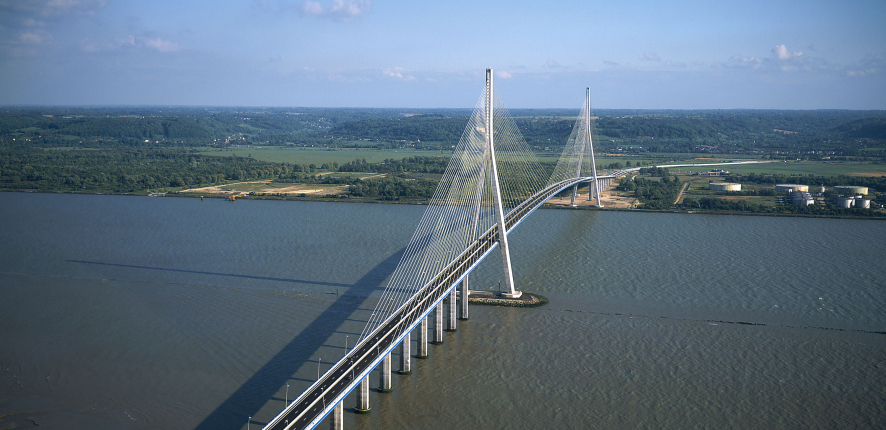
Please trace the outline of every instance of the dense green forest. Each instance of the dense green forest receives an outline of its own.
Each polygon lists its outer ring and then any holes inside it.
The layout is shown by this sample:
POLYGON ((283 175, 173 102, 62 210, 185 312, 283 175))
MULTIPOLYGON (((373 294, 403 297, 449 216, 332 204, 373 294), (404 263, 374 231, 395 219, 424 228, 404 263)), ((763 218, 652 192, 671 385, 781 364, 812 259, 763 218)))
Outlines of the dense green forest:
POLYGON ((426 201, 431 198, 437 187, 438 182, 434 180, 423 179, 411 180, 406 180, 396 177, 387 177, 361 181, 349 186, 348 192, 351 196, 358 197, 375 197, 384 200, 399 200, 402 198, 416 198, 426 201))
POLYGON ((295 167, 288 165, 264 162, 242 157, 210 157, 186 151, 163 149, 140 149, 48 150, 24 148, 0 148, 0 188, 26 190, 52 190, 125 193, 165 188, 216 184, 231 180, 242 180, 271 178, 291 172, 295 167))
POLYGON ((644 208, 655 209, 662 209, 671 207, 678 194, 683 186, 678 177, 670 175, 667 169, 655 168, 640 169, 640 173, 661 177, 658 181, 639 177, 621 182, 617 189, 624 192, 633 192, 639 201, 644 204, 644 208))
POLYGON ((381 163, 368 163, 364 160, 357 160, 337 166, 337 171, 344 172, 369 172, 397 174, 407 172, 443 174, 449 162, 449 157, 437 157, 417 156, 415 157, 407 157, 401 160, 391 159, 386 159, 381 163))

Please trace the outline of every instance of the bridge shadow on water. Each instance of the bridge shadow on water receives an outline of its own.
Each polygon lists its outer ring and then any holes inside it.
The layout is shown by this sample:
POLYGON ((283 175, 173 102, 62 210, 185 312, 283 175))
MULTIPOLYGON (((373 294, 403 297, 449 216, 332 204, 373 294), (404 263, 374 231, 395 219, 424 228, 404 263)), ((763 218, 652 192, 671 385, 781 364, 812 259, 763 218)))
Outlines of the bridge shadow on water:
MULTIPOLYGON (((284 400, 276 397, 277 391, 289 381, 302 380, 291 377, 299 367, 310 359, 317 349, 347 321, 356 321, 352 317, 354 312, 360 309, 368 296, 377 290, 383 289, 383 282, 395 269, 406 248, 404 247, 377 265, 352 285, 336 283, 190 270, 77 260, 65 260, 73 263, 176 272, 194 274, 232 277, 282 282, 311 284, 335 287, 348 288, 348 292, 337 297, 334 302, 223 402, 198 425, 194 430, 238 430, 242 428, 246 417, 255 416, 269 400, 279 400, 282 406, 284 400)), ((300 393, 294 391, 293 396, 297 397, 300 393)), ((256 425, 261 424, 256 421, 251 422, 256 425)))
POLYGON ((309 284, 336 287, 350 288, 355 286, 353 285, 307 280, 290 279, 237 274, 178 269, 148 266, 144 266, 127 264, 87 261, 77 260, 66 260, 66 262, 73 263, 108 266, 130 268, 162 271, 184 273, 242 278, 247 279, 309 284))
MULTIPOLYGON (((405 247, 383 261, 368 272, 353 285, 310 282, 319 284, 340 286, 349 288, 347 293, 337 297, 334 302, 306 327, 200 423, 194 430, 240 430, 248 416, 255 416, 269 399, 274 399, 280 387, 285 386, 297 369, 311 358, 315 351, 348 320, 360 307, 368 296, 375 291, 383 289, 383 281, 395 270, 405 247)), ((300 393, 290 393, 296 398, 300 393)), ((255 420, 253 424, 260 424, 255 420)))

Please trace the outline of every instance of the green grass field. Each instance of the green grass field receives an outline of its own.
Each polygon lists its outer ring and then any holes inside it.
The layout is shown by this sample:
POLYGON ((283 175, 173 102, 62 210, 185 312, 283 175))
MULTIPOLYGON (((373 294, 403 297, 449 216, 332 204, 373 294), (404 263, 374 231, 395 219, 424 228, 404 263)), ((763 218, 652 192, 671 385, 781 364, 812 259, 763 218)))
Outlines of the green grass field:
POLYGON ((325 163, 337 162, 341 164, 358 159, 365 159, 369 163, 381 162, 388 158, 401 159, 416 156, 442 156, 449 157, 450 153, 442 153, 432 150, 412 150, 408 149, 394 150, 381 150, 364 148, 358 149, 335 149, 331 150, 310 148, 294 148, 265 147, 261 148, 209 149, 201 152, 201 154, 217 156, 230 156, 235 154, 239 157, 245 157, 250 156, 255 159, 262 161, 298 164, 314 164, 319 166, 325 163))
MULTIPOLYGON (((206 149, 200 154, 220 156, 229 156, 235 154, 240 157, 251 157, 262 161, 320 165, 333 162, 344 163, 357 159, 365 159, 369 163, 380 162, 388 158, 399 159, 415 156, 441 156, 448 157, 451 153, 432 150, 401 149, 397 150, 380 150, 367 148, 355 149, 332 149, 263 147, 262 148, 206 149)), ((769 163, 746 165, 725 165, 723 169, 740 174, 757 173, 780 174, 807 174, 831 176, 842 175, 877 176, 886 175, 886 164, 877 164, 866 162, 842 162, 794 161, 783 163, 769 163)), ((713 158, 691 159, 681 158, 676 154, 650 154, 644 157, 601 155, 596 157, 596 163, 603 166, 613 163, 620 163, 624 166, 628 161, 634 166, 641 161, 648 165, 675 164, 697 164, 714 163, 721 159, 713 158)), ((557 151, 536 152, 536 156, 540 162, 556 163, 560 155, 557 151)), ((672 168, 673 171, 684 171, 703 172, 711 170, 717 166, 691 167, 672 168)), ((746 159, 740 156, 729 159, 746 159)))
MULTIPOLYGON (((803 161, 799 162, 775 163, 767 163, 743 165, 725 165, 720 168, 732 173, 743 174, 753 173, 764 174, 782 174, 786 175, 799 174, 806 174, 830 176, 842 175, 857 176, 877 176, 886 175, 886 165, 866 162, 842 162, 838 163, 811 161, 803 161)), ((705 172, 718 167, 716 166, 707 166, 705 167, 676 167, 669 170, 675 172, 705 172)), ((703 164, 709 160, 689 160, 686 164, 694 163, 703 164)), ((679 162, 670 164, 682 164, 685 162, 679 162)))
POLYGON ((729 171, 742 174, 754 172, 759 173, 800 174, 809 174, 830 176, 841 175, 853 175, 876 176, 886 175, 886 165, 858 162, 845 162, 839 163, 817 162, 790 162, 786 163, 778 163, 755 165, 741 166, 743 165, 726 167, 729 171))

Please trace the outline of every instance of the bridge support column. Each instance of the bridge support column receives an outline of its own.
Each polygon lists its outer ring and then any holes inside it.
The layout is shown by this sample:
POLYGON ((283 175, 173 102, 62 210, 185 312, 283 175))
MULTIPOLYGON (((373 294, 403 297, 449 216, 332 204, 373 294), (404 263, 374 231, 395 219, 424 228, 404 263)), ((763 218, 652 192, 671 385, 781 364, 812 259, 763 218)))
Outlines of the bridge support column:
POLYGON ((344 408, 343 406, 343 402, 339 402, 334 408, 332 414, 331 413, 330 428, 332 430, 343 430, 343 412, 344 408))
POLYGON ((391 373, 391 354, 389 351, 385 356, 381 364, 380 383, 378 390, 382 393, 388 393, 392 392, 391 373))
POLYGON ((469 310, 468 306, 469 290, 468 276, 465 276, 461 284, 460 289, 460 315, 459 319, 465 320, 469 320, 469 310))
POLYGON ((502 200, 501 197, 494 146, 493 83, 493 72, 490 67, 486 72, 486 133, 486 149, 489 155, 489 164, 491 171, 492 186, 494 206, 498 226, 499 240, 499 247, 502 253, 502 259, 508 292, 502 294, 503 296, 516 299, 521 297, 522 292, 515 290, 513 278, 511 262, 507 238, 507 227, 505 223, 502 200))
POLYGON ((401 343, 401 347, 400 352, 401 352, 400 369, 398 373, 406 375, 411 374, 411 331, 406 336, 401 343))
MULTIPOLYGON (((590 162, 592 169, 593 184, 594 188, 593 190, 589 189, 589 194, 588 199, 591 200, 591 191, 594 191, 597 207, 601 208, 603 207, 600 195, 601 184, 597 175, 595 158, 593 146, 593 140, 591 128, 591 117, 590 88, 586 88, 586 104, 584 110, 585 118, 586 148, 588 151, 591 159, 590 162)), ((582 153, 583 153, 585 148, 583 148, 582 153)))
POLYGON ((457 293, 455 288, 453 288, 450 293, 449 298, 449 315, 448 322, 447 331, 452 332, 457 331, 457 297, 456 299, 457 293))
POLYGON ((358 390, 357 403, 356 401, 355 412, 358 414, 367 414, 370 412, 369 395, 369 376, 367 375, 361 382, 358 390))
POLYGON ((433 344, 443 344, 443 306, 442 302, 438 304, 435 310, 435 328, 433 344))
POLYGON ((418 353, 417 358, 424 359, 428 357, 428 318, 424 317, 420 324, 418 342, 418 353))

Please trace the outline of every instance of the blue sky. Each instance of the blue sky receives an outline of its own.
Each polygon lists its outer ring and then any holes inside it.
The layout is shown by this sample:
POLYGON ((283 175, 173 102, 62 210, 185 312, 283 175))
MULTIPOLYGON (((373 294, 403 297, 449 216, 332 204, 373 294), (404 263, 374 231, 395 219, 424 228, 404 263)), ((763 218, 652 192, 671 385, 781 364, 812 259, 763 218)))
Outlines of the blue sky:
POLYGON ((645 0, 571 1, 517 1, 290 0, 136 1, 108 0, 0 0, 0 105, 166 105, 472 108, 483 91, 485 68, 494 67, 496 92, 509 108, 580 108, 586 87, 590 87, 595 108, 678 109, 886 109, 886 1, 813 1, 649 1, 645 0))

